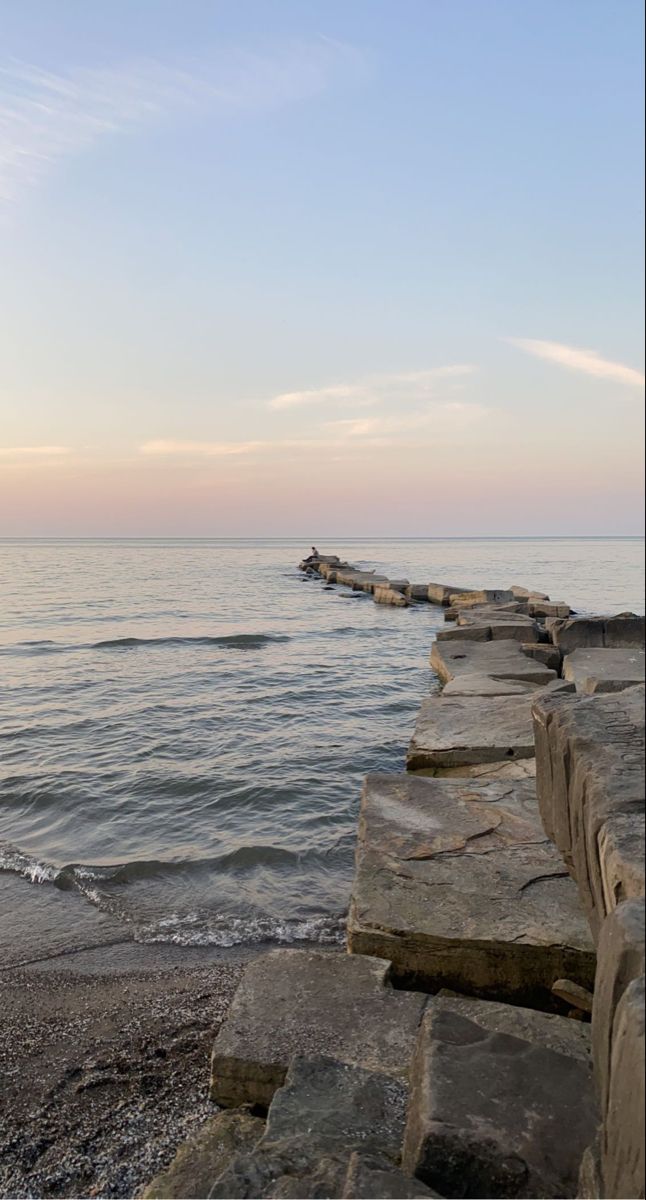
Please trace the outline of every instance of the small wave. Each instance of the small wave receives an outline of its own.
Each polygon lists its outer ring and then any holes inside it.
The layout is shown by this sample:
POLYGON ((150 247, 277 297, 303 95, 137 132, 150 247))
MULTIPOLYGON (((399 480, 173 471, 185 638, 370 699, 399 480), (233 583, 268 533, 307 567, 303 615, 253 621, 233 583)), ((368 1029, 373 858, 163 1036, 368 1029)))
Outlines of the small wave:
POLYGON ((362 628, 350 626, 344 626, 328 630, 317 631, 316 636, 320 638, 331 638, 349 636, 356 638, 367 638, 380 637, 390 634, 390 630, 379 627, 369 628, 362 628))
POLYGON ((102 640, 92 644, 89 648, 96 649, 135 649, 148 646, 212 645, 243 649, 259 649, 268 644, 286 642, 291 640, 287 635, 271 634, 250 634, 242 633, 218 636, 192 636, 182 637, 176 636, 153 638, 144 638, 130 637, 102 640))
POLYGON ((20 851, 12 845, 6 844, 0 846, 0 870, 15 873, 33 883, 39 884, 48 883, 54 883, 59 873, 58 869, 49 864, 20 851))
POLYGON ((12 845, 0 846, 0 870, 14 872, 35 883, 51 883, 61 890, 77 890, 88 896, 91 888, 94 903, 96 887, 116 886, 204 871, 219 871, 289 867, 319 857, 317 851, 298 852, 278 846, 254 844, 235 848, 222 854, 202 859, 170 861, 166 860, 139 860, 103 866, 73 863, 58 868, 22 852, 12 845))
POLYGON ((270 644, 287 642, 292 639, 286 634, 238 633, 234 634, 214 636, 207 635, 187 636, 173 636, 142 638, 133 636, 101 640, 91 643, 68 644, 55 642, 50 640, 28 641, 0 646, 0 655, 22 655, 33 656, 70 653, 92 650, 134 650, 146 647, 217 646, 234 649, 248 650, 261 649, 270 644))
POLYGON ((272 942, 279 944, 290 944, 296 942, 308 942, 320 944, 342 945, 345 937, 345 917, 329 916, 300 920, 289 920, 265 916, 234 917, 226 915, 203 915, 192 913, 182 916, 175 914, 149 925, 137 927, 134 934, 135 941, 149 944, 166 943, 184 946, 213 946, 225 948, 241 945, 250 945, 272 942))

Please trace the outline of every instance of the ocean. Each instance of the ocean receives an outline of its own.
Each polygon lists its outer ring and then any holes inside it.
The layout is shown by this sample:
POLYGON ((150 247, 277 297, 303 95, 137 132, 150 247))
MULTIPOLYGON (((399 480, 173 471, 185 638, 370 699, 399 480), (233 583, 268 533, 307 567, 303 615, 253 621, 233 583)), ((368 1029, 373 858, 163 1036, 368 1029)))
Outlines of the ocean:
MULTIPOLYGON (((430 645, 444 615, 439 608, 394 609, 374 604, 370 597, 307 579, 295 568, 310 547, 294 540, 29 540, 0 540, 0 896, 3 906, 0 948, 15 962, 62 952, 68 936, 57 933, 62 913, 77 931, 76 946, 91 912, 107 920, 113 937, 138 943, 223 947, 290 942, 336 943, 342 939, 351 880, 361 782, 367 771, 400 771, 421 699, 439 686, 428 664, 430 645)), ((644 611, 643 538, 318 540, 319 549, 388 574, 472 586, 530 585, 585 612, 644 611)))

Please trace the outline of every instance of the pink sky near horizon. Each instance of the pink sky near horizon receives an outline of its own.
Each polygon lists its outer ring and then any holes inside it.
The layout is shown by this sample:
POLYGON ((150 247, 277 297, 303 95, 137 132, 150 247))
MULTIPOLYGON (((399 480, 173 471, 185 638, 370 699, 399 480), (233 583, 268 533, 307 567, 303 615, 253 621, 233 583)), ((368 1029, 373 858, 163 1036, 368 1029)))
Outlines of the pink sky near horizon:
POLYGON ((163 453, 82 450, 0 455, 0 536, 323 536, 459 536, 567 534, 641 534, 643 526, 641 449, 635 440, 632 454, 611 433, 583 447, 547 428, 504 430, 500 422, 484 415, 468 429, 432 440, 376 445, 346 438, 344 446, 268 444, 234 453, 190 448, 163 453))

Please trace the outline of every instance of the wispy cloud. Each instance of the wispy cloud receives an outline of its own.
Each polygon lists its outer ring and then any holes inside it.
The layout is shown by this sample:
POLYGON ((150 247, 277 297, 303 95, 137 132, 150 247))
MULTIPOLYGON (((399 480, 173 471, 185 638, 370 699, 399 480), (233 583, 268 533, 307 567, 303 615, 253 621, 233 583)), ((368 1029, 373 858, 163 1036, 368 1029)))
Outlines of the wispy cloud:
POLYGON ((59 457, 70 453, 70 447, 52 445, 42 445, 38 446, 26 446, 4 447, 0 446, 0 457, 4 459, 17 459, 19 460, 32 458, 55 457, 59 457))
POLYGON ((341 383, 297 391, 281 393, 271 398, 267 404, 271 409, 280 410, 317 405, 355 404, 362 407, 376 404, 389 399, 422 399, 432 394, 439 380, 472 374, 476 369, 473 365, 457 364, 407 372, 374 374, 350 383, 341 383))
POLYGON ((83 153, 104 138, 162 120, 183 109, 196 108, 215 115, 233 111, 255 111, 298 101, 323 91, 336 76, 358 77, 366 68, 366 59, 360 50, 320 36, 309 40, 291 40, 258 53, 234 47, 208 52, 188 69, 182 63, 145 60, 124 63, 108 68, 71 68, 64 73, 54 73, 35 65, 13 60, 0 61, 0 199, 13 200, 27 187, 34 185, 58 161, 83 153))
POLYGON ((521 338, 505 338, 507 342, 534 356, 551 361, 570 370, 578 371, 597 378, 608 379, 630 387, 644 387, 646 377, 639 371, 626 365, 602 358, 596 351, 578 348, 554 342, 521 338))
POLYGON ((402 416, 379 416, 364 418, 345 419, 326 423, 326 429, 344 437, 368 441, 372 443, 374 439, 393 438, 399 435, 414 432, 429 434, 445 433, 451 430, 461 430, 483 419, 491 411, 488 407, 475 403, 444 402, 432 404, 421 410, 415 411, 402 416))
POLYGON ((361 405, 374 402, 363 387, 356 385, 349 385, 342 384, 278 394, 269 401, 269 407, 276 410, 330 403, 335 404, 339 403, 352 402, 361 405))
POLYGON ((216 442, 161 440, 153 440, 140 446, 140 454, 156 457, 224 457, 247 454, 262 448, 264 443, 258 441, 242 442, 216 442))

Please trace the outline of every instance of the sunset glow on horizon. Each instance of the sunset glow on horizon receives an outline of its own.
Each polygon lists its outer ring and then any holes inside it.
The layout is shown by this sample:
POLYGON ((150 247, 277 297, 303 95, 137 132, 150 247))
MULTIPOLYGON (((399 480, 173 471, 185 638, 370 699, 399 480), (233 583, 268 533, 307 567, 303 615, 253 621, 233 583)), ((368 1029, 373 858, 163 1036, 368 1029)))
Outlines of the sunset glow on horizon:
POLYGON ((276 1, 268 22, 260 0, 221 7, 200 0, 152 9, 123 0, 102 7, 29 0, 0 13, 0 345, 0 536, 455 536, 642 533, 644 383, 640 278, 642 167, 640 159, 641 7, 627 0, 620 21, 612 6, 578 1, 519 7, 514 0, 405 0, 404 4, 276 1))

